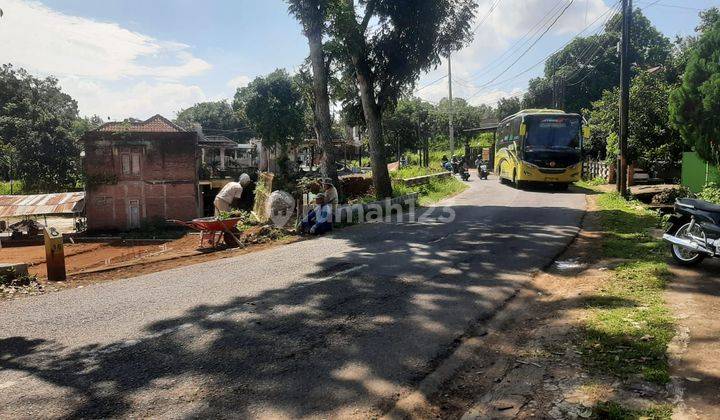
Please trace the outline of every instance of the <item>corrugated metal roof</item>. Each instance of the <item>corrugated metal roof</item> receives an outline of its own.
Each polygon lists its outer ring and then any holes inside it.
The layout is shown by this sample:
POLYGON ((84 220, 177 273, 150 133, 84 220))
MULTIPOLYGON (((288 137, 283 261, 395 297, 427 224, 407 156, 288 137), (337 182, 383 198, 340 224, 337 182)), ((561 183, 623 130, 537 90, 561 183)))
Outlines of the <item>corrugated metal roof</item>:
POLYGON ((220 147, 221 146, 235 147, 239 144, 225 136, 219 135, 209 135, 201 137, 199 143, 200 145, 220 147))
POLYGON ((5 217, 56 214, 70 214, 79 213, 84 210, 84 206, 85 192, 71 192, 69 193, 39 194, 37 195, 0 195, 0 218, 5 217))

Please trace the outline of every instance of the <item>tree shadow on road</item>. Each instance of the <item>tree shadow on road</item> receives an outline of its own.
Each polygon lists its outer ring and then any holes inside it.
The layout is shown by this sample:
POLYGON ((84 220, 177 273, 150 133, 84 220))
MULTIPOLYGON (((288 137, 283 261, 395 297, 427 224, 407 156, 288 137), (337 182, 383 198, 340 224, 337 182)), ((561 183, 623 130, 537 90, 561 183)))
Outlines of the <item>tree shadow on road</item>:
POLYGON ((60 348, 56 343, 15 336, 0 341, 0 368, 29 375, 36 387, 22 388, 22 407, 10 405, 21 401, 5 394, 0 412, 13 417, 31 412, 71 417, 146 416, 209 417, 252 417, 260 414, 283 417, 369 415, 364 410, 372 406, 377 414, 388 409, 399 395, 413 388, 455 347, 468 328, 492 316, 521 287, 526 286, 529 273, 547 263, 570 243, 583 212, 561 207, 496 207, 454 206, 459 223, 442 223, 438 208, 419 223, 401 223, 396 220, 349 228, 317 241, 320 256, 315 272, 290 286, 246 296, 229 296, 226 304, 197 306, 180 316, 146 325, 145 338, 77 348, 60 348), (330 246, 337 240, 348 242, 355 251, 341 256, 322 257, 322 246, 330 246))

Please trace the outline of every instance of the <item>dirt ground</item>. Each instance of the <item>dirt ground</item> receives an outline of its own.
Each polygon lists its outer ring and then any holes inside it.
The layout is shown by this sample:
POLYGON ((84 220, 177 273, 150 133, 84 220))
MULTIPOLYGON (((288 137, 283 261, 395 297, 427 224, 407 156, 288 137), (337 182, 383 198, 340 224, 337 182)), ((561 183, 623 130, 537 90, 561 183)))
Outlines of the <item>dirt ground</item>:
POLYGON ((676 267, 671 268, 677 279, 668 288, 668 301, 676 316, 678 324, 678 334, 671 348, 673 356, 671 370, 676 385, 678 405, 676 418, 705 418, 720 419, 720 321, 720 262, 707 260, 698 267, 692 269, 676 267))
MULTIPOLYGON (((116 241, 108 243, 88 243, 68 244, 64 246, 66 270, 70 276, 81 273, 101 269, 109 269, 124 263, 138 262, 150 256, 162 255, 169 257, 179 252, 189 252, 197 248, 197 236, 189 235, 180 239, 163 243, 141 243, 130 241, 116 241)), ((0 250, 0 261, 15 263, 28 263, 30 273, 42 278, 48 276, 45 261, 45 245, 36 246, 14 247, 7 247, 0 250)))
POLYGON ((599 402, 615 401, 630 409, 641 410, 660 404, 675 404, 674 418, 720 418, 720 361, 720 344, 717 339, 720 328, 717 319, 720 314, 720 285, 716 266, 709 265, 701 273, 675 270, 679 278, 668 290, 668 301, 681 323, 678 336, 685 345, 683 353, 671 350, 673 382, 666 387, 657 386, 635 377, 622 382, 614 377, 588 372, 583 365, 576 335, 582 322, 588 315, 584 302, 599 291, 609 279, 611 267, 618 262, 598 259, 601 234, 593 196, 588 196, 588 212, 579 236, 553 266, 535 276, 530 287, 520 291, 496 317, 483 325, 480 330, 470 331, 454 354, 461 356, 460 368, 428 396, 406 402, 399 401, 401 417, 467 419, 510 418, 550 418, 557 419, 598 417, 592 408, 599 402), (689 332, 689 339, 682 340, 682 328, 689 332))
POLYGON ((133 277, 213 260, 233 257, 300 240, 298 236, 286 236, 279 239, 262 238, 257 242, 253 236, 259 234, 262 227, 249 229, 240 236, 249 243, 241 248, 199 248, 200 235, 189 234, 179 239, 165 242, 144 243, 136 241, 117 241, 110 243, 92 243, 66 244, 64 248, 68 278, 63 282, 49 282, 46 278, 45 251, 44 246, 8 247, 0 249, 0 261, 14 263, 29 263, 29 273, 38 276, 39 287, 34 287, 8 295, 0 294, 0 298, 14 298, 56 291, 68 288, 79 287, 98 282, 133 277))

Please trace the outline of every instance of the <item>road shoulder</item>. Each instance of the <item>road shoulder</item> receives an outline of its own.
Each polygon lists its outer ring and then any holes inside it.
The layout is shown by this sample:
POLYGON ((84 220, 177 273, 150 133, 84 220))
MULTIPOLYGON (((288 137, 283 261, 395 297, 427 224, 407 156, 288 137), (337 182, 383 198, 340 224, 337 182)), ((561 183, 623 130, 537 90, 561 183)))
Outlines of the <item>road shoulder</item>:
MULTIPOLYGON (((651 357, 638 355, 636 360, 626 359, 636 351, 652 353, 656 348, 664 348, 660 340, 657 346, 645 345, 656 337, 619 337, 619 341, 593 342, 588 326, 596 322, 598 317, 618 315, 598 313, 598 308, 624 312, 621 305, 608 305, 614 283, 629 263, 617 258, 607 258, 606 241, 612 241, 604 230, 605 219, 614 215, 597 207, 598 196, 589 195, 588 210, 581 231, 576 239, 551 267, 535 276, 527 288, 522 289, 503 311, 483 328, 477 328, 456 351, 462 362, 461 366, 434 390, 411 407, 405 407, 401 414, 424 418, 523 418, 541 416, 559 419, 617 416, 628 417, 670 418, 675 397, 673 382, 665 386, 661 377, 664 356, 651 357), (637 371, 618 369, 625 362, 637 371), (597 362, 607 363, 607 370, 598 369, 597 362), (637 348, 629 349, 626 342, 637 342, 637 348)), ((653 312, 660 307, 637 302, 627 306, 635 313, 653 312)), ((645 320, 626 319, 624 327, 640 324, 645 320)), ((391 417, 401 417, 396 410, 391 417)))

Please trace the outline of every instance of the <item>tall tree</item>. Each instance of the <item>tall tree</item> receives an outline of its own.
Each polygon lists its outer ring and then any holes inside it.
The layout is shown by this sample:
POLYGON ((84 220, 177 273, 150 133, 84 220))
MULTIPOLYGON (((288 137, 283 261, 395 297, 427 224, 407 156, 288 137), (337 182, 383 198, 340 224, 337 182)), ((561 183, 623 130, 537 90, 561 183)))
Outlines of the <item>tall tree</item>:
POLYGON ((388 110, 383 117, 383 128, 385 132, 386 149, 393 152, 393 155, 398 156, 406 151, 412 151, 422 148, 421 128, 420 124, 425 122, 433 108, 432 105, 417 98, 400 100, 392 110, 388 110))
POLYGON ((238 114, 226 100, 220 101, 198 103, 178 112, 175 123, 187 129, 193 130, 195 124, 199 124, 207 134, 222 134, 234 140, 239 141, 246 140, 252 136, 252 130, 248 130, 247 123, 241 120, 238 114))
MULTIPOLYGON (((621 17, 619 14, 612 17, 605 26, 603 33, 586 37, 578 37, 548 59, 545 64, 544 75, 530 81, 529 89, 523 100, 524 107, 553 107, 553 92, 554 86, 564 85, 563 109, 570 112, 578 112, 589 107, 591 102, 600 99, 604 91, 612 88, 618 84, 619 57, 617 53, 617 46, 621 36, 621 17)), ((631 61, 634 65, 633 73, 654 67, 667 65, 671 56, 672 48, 670 40, 654 27, 640 9, 635 9, 633 13, 633 30, 631 34, 631 61)))
POLYGON ((716 19, 711 27, 706 28, 694 46, 686 67, 683 78, 682 85, 672 92, 670 99, 670 108, 671 120, 687 144, 695 149, 702 158, 716 165, 720 165, 720 124, 717 119, 720 114, 720 20, 716 19))
POLYGON ((0 144, 14 151, 13 173, 22 180, 26 191, 49 192, 74 188, 79 180, 80 147, 78 143, 77 132, 73 130, 73 126, 78 117, 77 103, 60 89, 57 79, 51 78, 39 79, 32 76, 22 69, 16 69, 8 64, 0 66, 0 135, 0 144))
POLYGON ((315 122, 314 126, 319 145, 324 152, 321 167, 321 172, 323 176, 331 178, 336 186, 340 186, 337 171, 335 151, 332 141, 332 121, 330 111, 330 100, 328 88, 329 82, 329 62, 324 51, 323 38, 326 32, 326 25, 328 0, 288 0, 290 12, 302 23, 304 33, 307 38, 310 52, 310 61, 313 75, 312 80, 312 105, 315 122))
POLYGON ((261 135, 264 146, 273 148, 277 151, 279 173, 280 177, 288 177, 287 158, 289 149, 302 141, 305 130, 305 124, 304 115, 305 105, 299 88, 285 70, 279 69, 264 77, 259 77, 254 80, 246 87, 238 89, 235 95, 233 106, 249 123, 255 132, 261 135))
MULTIPOLYGON (((645 72, 637 76, 632 82, 630 93, 630 111, 628 152, 629 160, 645 166, 659 162, 676 162, 681 158, 682 144, 678 140, 678 135, 669 122, 667 104, 671 89, 663 74, 645 72)), ((617 153, 617 141, 619 130, 619 115, 618 111, 619 88, 606 91, 602 98, 592 104, 592 108, 589 112, 589 124, 593 134, 591 141, 586 145, 589 151, 600 158, 605 155, 614 157, 617 153)))
POLYGON ((509 97, 507 98, 502 98, 498 101, 497 105, 496 116, 498 120, 501 120, 520 111, 522 107, 520 98, 516 97, 509 97))
POLYGON ((440 63, 449 53, 462 47, 473 36, 470 27, 477 6, 474 0, 332 0, 328 10, 332 25, 330 33, 345 51, 349 59, 349 65, 353 70, 362 105, 369 140, 375 190, 378 198, 391 197, 392 189, 385 158, 385 143, 383 138, 382 113, 398 100, 403 90, 411 86, 422 72, 440 63))

